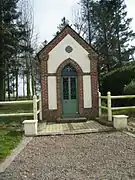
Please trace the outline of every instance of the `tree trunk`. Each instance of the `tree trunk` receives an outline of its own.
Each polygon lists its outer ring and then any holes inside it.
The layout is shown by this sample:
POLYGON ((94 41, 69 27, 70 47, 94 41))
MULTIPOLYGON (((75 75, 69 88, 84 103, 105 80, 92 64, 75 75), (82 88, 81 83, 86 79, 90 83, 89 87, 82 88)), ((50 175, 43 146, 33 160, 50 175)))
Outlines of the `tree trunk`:
POLYGON ((0 68, 0 101, 3 101, 4 99, 4 91, 5 93, 4 88, 4 69, 1 65, 0 68))
POLYGON ((30 73, 28 71, 26 76, 27 82, 27 98, 30 99, 30 73))
POLYGON ((2 59, 0 59, 0 101, 3 101, 4 99, 4 83, 5 77, 5 73, 4 70, 5 72, 5 67, 3 66, 5 66, 2 59))
POLYGON ((121 51, 121 47, 119 33, 119 25, 117 23, 116 31, 117 41, 118 51, 118 55, 117 55, 119 62, 120 67, 122 64, 122 60, 121 51))
POLYGON ((16 101, 18 98, 18 70, 16 70, 16 101))
POLYGON ((30 90, 30 73, 28 69, 27 72, 26 76, 27 84, 27 97, 29 100, 31 95, 30 90))
POLYGON ((25 75, 23 71, 23 97, 25 97, 25 75))
POLYGON ((28 62, 29 60, 28 55, 26 55, 26 76, 27 90, 27 97, 29 100, 31 95, 30 88, 30 70, 28 62))
MULTIPOLYGON (((3 63, 4 59, 2 55, 4 53, 2 52, 3 50, 3 40, 4 39, 0 38, 0 101, 3 101, 4 99, 4 61, 3 63)), ((2 7, 3 1, 0 1, 0 24, 2 24, 3 20, 3 15, 2 17, 3 13, 3 7, 2 9, 3 5, 2 7)))
POLYGON ((32 96, 36 95, 35 94, 35 82, 34 73, 32 69, 31 78, 31 82, 32 92, 32 96))
POLYGON ((109 56, 108 45, 107 32, 106 26, 105 19, 103 19, 103 30, 104 36, 105 50, 105 56, 106 66, 109 73, 110 70, 110 60, 109 56))
POLYGON ((8 99, 10 102, 10 75, 8 71, 7 72, 7 85, 8 95, 8 99))
POLYGON ((122 61, 121 50, 120 37, 120 36, 119 32, 120 34, 119 29, 119 21, 120 23, 119 16, 119 10, 117 5, 116 7, 116 30, 117 44, 118 52, 117 56, 119 63, 120 67, 122 65, 122 61))
POLYGON ((6 98, 6 81, 4 77, 4 86, 3 97, 4 95, 3 99, 5 102, 6 98))
POLYGON ((91 20, 90 11, 89 7, 90 9, 89 4, 89 0, 87 0, 87 13, 89 14, 87 14, 88 28, 88 34, 89 44, 91 45, 92 38, 91 35, 91 20))
MULTIPOLYGON (((13 76, 13 92, 12 90, 13 94, 13 98, 15 98, 15 81, 13 76)), ((13 75, 14 77, 14 74, 13 75)))

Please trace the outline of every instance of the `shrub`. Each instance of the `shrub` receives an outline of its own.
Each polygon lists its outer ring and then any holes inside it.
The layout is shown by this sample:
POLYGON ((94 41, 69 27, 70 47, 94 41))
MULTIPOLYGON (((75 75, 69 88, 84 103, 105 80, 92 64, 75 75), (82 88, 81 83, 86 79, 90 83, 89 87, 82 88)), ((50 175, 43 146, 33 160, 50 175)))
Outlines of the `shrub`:
POLYGON ((106 74, 102 74, 100 77, 100 90, 103 95, 106 95, 109 90, 112 94, 113 95, 119 95, 124 94, 124 89, 125 85, 127 85, 133 80, 131 79, 135 79, 135 62, 133 62, 128 64, 127 64, 121 67, 122 68, 117 68, 117 69, 110 72, 106 74))
POLYGON ((132 80, 129 84, 124 87, 124 94, 130 95, 134 95, 135 93, 135 80, 132 80))

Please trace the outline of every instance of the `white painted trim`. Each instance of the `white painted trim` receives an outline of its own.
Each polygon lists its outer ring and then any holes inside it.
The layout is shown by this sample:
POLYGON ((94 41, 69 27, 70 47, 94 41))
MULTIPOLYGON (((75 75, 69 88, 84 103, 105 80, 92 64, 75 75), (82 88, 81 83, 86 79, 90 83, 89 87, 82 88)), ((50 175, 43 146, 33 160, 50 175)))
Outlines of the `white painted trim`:
POLYGON ((49 76, 48 79, 48 102, 49 110, 53 110, 57 109, 57 98, 56 83, 56 77, 54 76, 49 76))
POLYGON ((92 108, 92 94, 91 90, 92 92, 91 85, 91 76, 90 75, 87 75, 83 76, 83 89, 84 103, 84 108, 92 108))

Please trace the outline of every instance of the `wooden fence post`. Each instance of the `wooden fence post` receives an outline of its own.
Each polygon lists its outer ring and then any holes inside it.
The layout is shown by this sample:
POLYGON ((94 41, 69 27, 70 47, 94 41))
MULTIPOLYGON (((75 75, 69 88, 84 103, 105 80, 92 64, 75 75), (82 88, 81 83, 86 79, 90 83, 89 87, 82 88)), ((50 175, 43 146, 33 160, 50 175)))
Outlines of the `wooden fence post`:
POLYGON ((35 94, 33 97, 33 112, 34 120, 37 120, 38 119, 37 114, 37 96, 35 94))
POLYGON ((99 91, 99 116, 100 118, 102 114, 101 103, 101 93, 99 91))
POLYGON ((108 121, 112 121, 112 116, 111 103, 111 93, 109 91, 107 94, 107 98, 108 112, 108 121))
POLYGON ((42 120, 42 102, 41 93, 39 96, 39 111, 40 109, 39 119, 42 120))

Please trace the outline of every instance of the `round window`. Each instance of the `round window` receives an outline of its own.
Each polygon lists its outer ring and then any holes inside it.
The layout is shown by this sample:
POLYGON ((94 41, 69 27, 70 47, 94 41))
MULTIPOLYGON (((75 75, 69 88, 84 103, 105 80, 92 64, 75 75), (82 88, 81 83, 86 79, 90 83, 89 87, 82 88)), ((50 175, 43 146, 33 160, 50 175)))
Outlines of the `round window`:
POLYGON ((73 50, 74 49, 70 46, 67 46, 65 49, 65 50, 67 53, 71 53, 73 50))

